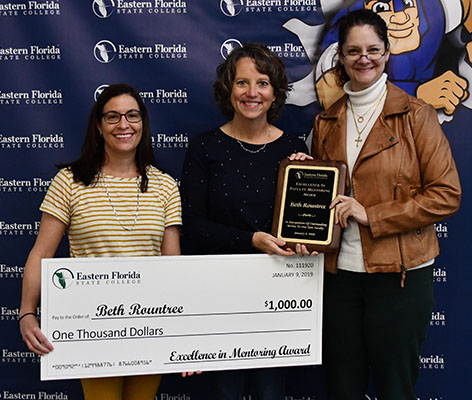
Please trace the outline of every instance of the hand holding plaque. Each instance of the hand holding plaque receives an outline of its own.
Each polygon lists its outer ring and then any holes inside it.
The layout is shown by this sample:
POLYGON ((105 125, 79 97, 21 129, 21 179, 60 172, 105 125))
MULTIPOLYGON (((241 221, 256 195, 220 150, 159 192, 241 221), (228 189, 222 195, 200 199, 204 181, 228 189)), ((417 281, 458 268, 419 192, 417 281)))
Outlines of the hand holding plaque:
POLYGON ((340 243, 341 229, 339 225, 334 224, 334 209, 329 208, 332 201, 337 195, 344 194, 345 183, 347 167, 345 163, 339 161, 317 160, 293 161, 285 159, 280 164, 272 230, 272 234, 276 237, 282 239, 287 243, 286 247, 294 249, 297 243, 304 244, 309 251, 328 252, 338 250, 340 243))

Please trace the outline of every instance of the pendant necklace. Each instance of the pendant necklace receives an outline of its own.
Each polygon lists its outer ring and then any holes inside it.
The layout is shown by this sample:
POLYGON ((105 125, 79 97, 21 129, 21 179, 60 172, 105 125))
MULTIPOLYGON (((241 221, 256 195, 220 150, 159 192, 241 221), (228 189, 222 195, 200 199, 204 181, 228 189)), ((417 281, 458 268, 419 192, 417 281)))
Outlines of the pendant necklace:
POLYGON ((378 107, 382 101, 388 89, 385 89, 379 100, 375 103, 373 111, 363 128, 359 129, 358 123, 361 124, 364 120, 364 116, 369 112, 372 107, 363 115, 358 114, 354 110, 353 105, 350 99, 348 99, 353 119, 358 135, 358 137, 354 140, 356 143, 356 148, 358 148, 359 144, 363 142, 362 134, 365 130, 376 113, 378 107), (358 117, 356 119, 356 114, 358 117))
POLYGON ((364 114, 359 114, 353 109, 352 104, 353 103, 349 103, 351 104, 351 109, 354 114, 356 117, 358 123, 361 124, 363 123, 366 115, 374 108, 376 108, 376 104, 375 104, 368 109, 364 114))
POLYGON ((137 192, 137 197, 136 212, 133 224, 129 228, 123 225, 120 219, 112 202, 108 189, 106 182, 104 173, 101 171, 98 176, 102 179, 103 183, 106 193, 107 196, 115 217, 122 228, 127 231, 132 231, 136 224, 138 216, 139 210, 139 194, 140 190, 139 183, 139 177, 136 178, 137 192))
POLYGON ((233 131, 232 123, 229 125, 230 129, 230 136, 234 138, 238 143, 243 150, 249 153, 254 154, 258 153, 263 150, 264 150, 266 146, 270 139, 270 125, 268 125, 267 130, 267 142, 263 144, 260 148, 256 150, 252 150, 245 147, 241 141, 234 136, 233 131))

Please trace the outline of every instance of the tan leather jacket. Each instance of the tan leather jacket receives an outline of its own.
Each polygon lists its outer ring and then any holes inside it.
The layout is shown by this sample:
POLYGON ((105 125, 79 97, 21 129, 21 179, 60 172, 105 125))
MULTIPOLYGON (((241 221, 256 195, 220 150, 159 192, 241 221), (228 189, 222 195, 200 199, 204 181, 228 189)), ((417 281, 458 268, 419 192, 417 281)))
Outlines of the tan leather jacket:
MULTIPOLYGON (((402 272, 434 258, 439 254, 438 242, 433 224, 451 215, 459 208, 461 193, 458 175, 448 142, 439 124, 433 107, 414 97, 410 96, 388 81, 388 91, 384 108, 366 140, 353 169, 352 182, 346 181, 346 194, 352 184, 354 197, 366 208, 369 226, 359 225, 364 261, 367 272, 402 272)), ((314 158, 347 161, 346 148, 346 95, 328 109, 317 116, 314 125, 312 154, 314 158)), ((337 253, 325 254, 325 269, 330 272, 336 272, 337 253)))

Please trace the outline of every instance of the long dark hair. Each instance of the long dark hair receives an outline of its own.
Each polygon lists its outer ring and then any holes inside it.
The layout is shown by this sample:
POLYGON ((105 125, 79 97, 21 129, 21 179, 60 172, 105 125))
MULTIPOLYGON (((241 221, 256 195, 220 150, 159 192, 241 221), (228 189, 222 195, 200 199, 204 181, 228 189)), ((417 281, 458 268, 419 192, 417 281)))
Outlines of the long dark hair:
POLYGON ((246 42, 242 47, 235 49, 231 52, 226 60, 217 67, 217 77, 213 85, 215 101, 220 111, 226 118, 231 119, 234 117, 234 109, 231 103, 231 92, 236 73, 236 65, 239 60, 246 57, 254 60, 257 70, 261 73, 267 75, 274 90, 274 94, 276 98, 267 114, 267 118, 270 123, 275 122, 281 114, 289 89, 290 90, 284 64, 281 58, 268 49, 263 43, 253 42, 246 42))
POLYGON ((97 125, 101 121, 103 109, 105 105, 110 99, 124 94, 129 95, 135 99, 142 114, 142 136, 140 142, 137 147, 135 158, 136 166, 141 176, 141 192, 146 192, 148 185, 148 178, 146 172, 146 167, 151 165, 158 167, 152 148, 149 116, 144 103, 137 90, 128 84, 120 83, 111 85, 103 90, 91 111, 84 140, 78 160, 71 163, 58 165, 59 168, 69 167, 73 174, 74 181, 81 182, 86 186, 96 183, 97 174, 99 173, 105 160, 104 140, 99 131, 97 125))
MULTIPOLYGON (((353 27, 367 25, 371 26, 378 36, 384 43, 386 50, 389 50, 388 29, 384 20, 377 14, 371 10, 363 9, 359 9, 350 12, 338 20, 335 25, 338 30, 338 56, 342 58, 341 52, 349 33, 353 27)), ((346 72, 344 67, 338 59, 335 68, 336 77, 339 85, 342 86, 350 79, 346 72)))

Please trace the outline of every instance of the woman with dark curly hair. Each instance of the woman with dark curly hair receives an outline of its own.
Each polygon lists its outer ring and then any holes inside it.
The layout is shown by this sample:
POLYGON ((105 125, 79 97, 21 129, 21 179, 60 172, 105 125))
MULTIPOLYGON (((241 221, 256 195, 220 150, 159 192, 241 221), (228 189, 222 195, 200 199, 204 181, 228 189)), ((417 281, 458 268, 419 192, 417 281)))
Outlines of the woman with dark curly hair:
MULTIPOLYGON (((285 242, 269 234, 272 220, 277 176, 280 161, 295 151, 306 151, 306 146, 303 141, 280 130, 272 124, 280 114, 289 89, 283 62, 264 45, 259 43, 245 43, 242 48, 235 49, 217 69, 217 78, 214 84, 214 94, 216 102, 223 115, 230 120, 222 126, 200 135, 190 144, 184 164, 182 179, 183 216, 184 220, 183 241, 184 254, 234 254, 263 252, 268 254, 289 255, 295 254, 292 250, 284 248, 285 242)), ((253 398, 269 400, 284 399, 285 373, 284 368, 262 369, 217 372, 214 380, 216 393, 211 399, 241 399, 247 383, 253 398)))

